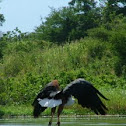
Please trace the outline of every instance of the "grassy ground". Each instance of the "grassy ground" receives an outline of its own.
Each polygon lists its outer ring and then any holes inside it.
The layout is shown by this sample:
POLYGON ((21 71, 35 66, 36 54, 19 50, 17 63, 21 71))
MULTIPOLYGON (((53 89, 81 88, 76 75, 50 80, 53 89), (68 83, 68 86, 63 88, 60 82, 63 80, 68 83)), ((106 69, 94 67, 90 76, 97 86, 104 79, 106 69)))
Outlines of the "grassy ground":
MULTIPOLYGON (((106 105, 108 109, 108 110, 107 114, 110 115, 126 115, 126 99, 125 101, 126 95, 126 91, 121 89, 100 89, 100 90, 106 97, 110 99, 111 100, 107 101, 103 100, 103 101, 106 105)), ((6 106, 0 106, 0 117, 19 116, 32 116, 32 111, 33 109, 31 105, 8 105, 6 106)), ((73 106, 67 107, 64 109, 62 115, 76 115, 74 116, 79 115, 94 115, 94 113, 88 109, 84 108, 83 109, 80 105, 79 106, 76 102, 73 106)), ((50 109, 48 109, 43 113, 41 114, 44 116, 49 116, 50 114, 50 109)))

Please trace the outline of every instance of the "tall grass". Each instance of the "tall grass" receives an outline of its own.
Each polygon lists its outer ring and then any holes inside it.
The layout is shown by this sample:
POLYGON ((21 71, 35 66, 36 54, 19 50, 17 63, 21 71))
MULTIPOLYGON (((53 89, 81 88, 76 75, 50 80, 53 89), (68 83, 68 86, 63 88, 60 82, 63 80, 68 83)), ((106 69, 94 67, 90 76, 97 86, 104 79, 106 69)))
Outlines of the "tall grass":
MULTIPOLYGON (((34 48, 31 46, 32 49, 28 49, 31 51, 24 51, 24 47, 22 50, 16 51, 12 49, 11 54, 10 53, 4 56, 3 61, 3 65, 4 69, 3 74, 4 72, 5 76, 12 76, 10 77, 16 76, 20 74, 23 74, 27 72, 33 72, 38 74, 41 73, 55 74, 60 72, 65 71, 73 70, 82 68, 93 67, 93 63, 95 68, 95 66, 100 66, 100 64, 102 64, 110 69, 110 64, 113 68, 113 63, 109 60, 114 60, 113 56, 114 56, 112 52, 110 52, 111 49, 109 48, 110 44, 108 43, 101 43, 100 41, 91 39, 86 39, 88 40, 81 40, 76 42, 70 43, 72 44, 67 44, 63 46, 56 46, 56 45, 51 48, 48 48, 42 49, 38 47, 36 48, 34 48), (105 64, 104 62, 105 60, 105 64)), ((20 46, 20 45, 21 44, 17 45, 20 46)))

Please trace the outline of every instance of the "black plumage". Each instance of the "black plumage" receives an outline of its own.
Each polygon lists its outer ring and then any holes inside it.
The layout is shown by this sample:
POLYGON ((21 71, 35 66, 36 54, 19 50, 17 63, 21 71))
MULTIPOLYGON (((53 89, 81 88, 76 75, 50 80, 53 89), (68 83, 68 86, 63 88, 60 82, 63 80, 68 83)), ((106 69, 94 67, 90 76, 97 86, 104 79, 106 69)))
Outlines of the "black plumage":
MULTIPOLYGON (((69 84, 61 91, 59 91, 59 88, 58 81, 54 81, 50 82, 43 90, 42 89, 35 99, 33 103, 34 109, 33 113, 34 117, 38 117, 42 111, 43 112, 48 106, 47 104, 46 108, 43 104, 43 102, 40 106, 39 100, 39 98, 41 102, 42 101, 47 98, 49 99, 47 100, 53 99, 57 101, 59 100, 59 104, 54 107, 52 107, 52 116, 53 118, 53 115, 55 111, 56 106, 59 106, 58 111, 58 126, 60 126, 60 124, 59 117, 64 107, 64 106, 69 102, 67 101, 71 99, 71 95, 72 96, 78 100, 78 104, 79 104, 83 107, 89 108, 95 112, 97 114, 105 115, 106 113, 107 108, 103 103, 100 98, 101 97, 106 100, 109 100, 98 91, 92 84, 87 81, 83 79, 79 78, 69 84), (60 102, 61 99, 61 104, 60 102)), ((51 119, 49 123, 49 126, 51 126, 52 120, 52 117, 51 119)))
POLYGON ((52 93, 58 93, 56 92, 60 89, 56 86, 55 87, 55 82, 57 84, 58 83, 57 80, 55 80, 51 82, 46 85, 45 88, 44 88, 40 91, 32 104, 33 108, 34 106, 33 114, 36 119, 41 113, 42 112, 48 107, 42 107, 39 103, 39 99, 49 98, 48 99, 54 98, 49 95, 52 93))
POLYGON ((106 106, 103 103, 99 97, 100 96, 105 99, 108 100, 108 99, 103 96, 92 84, 87 81, 83 79, 78 79, 72 82, 63 90, 63 94, 67 97, 71 95, 75 97, 78 101, 78 105, 79 103, 82 107, 86 107, 89 108, 95 112, 96 114, 100 114, 105 115, 106 113, 105 109, 106 110, 107 110, 106 106))

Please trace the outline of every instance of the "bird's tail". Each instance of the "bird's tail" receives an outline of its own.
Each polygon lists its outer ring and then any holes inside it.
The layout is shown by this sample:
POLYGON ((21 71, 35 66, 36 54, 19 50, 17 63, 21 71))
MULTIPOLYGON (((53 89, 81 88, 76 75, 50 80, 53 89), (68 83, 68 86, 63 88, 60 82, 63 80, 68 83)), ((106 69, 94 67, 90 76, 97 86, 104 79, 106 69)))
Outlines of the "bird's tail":
POLYGON ((34 100, 33 105, 32 103, 33 109, 33 114, 34 118, 38 118, 41 113, 42 112, 48 107, 41 107, 41 106, 38 102, 38 100, 34 100))

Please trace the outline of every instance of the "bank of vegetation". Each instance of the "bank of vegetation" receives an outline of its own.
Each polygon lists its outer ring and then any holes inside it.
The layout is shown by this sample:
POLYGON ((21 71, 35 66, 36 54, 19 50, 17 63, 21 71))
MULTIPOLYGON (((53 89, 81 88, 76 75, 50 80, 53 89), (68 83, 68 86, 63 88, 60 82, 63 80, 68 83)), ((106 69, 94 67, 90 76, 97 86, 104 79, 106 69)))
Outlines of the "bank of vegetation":
MULTIPOLYGON (((98 89, 108 98, 111 99, 108 101, 104 101, 109 110, 107 114, 126 114, 126 57, 126 22, 125 11, 122 9, 126 9, 125 4, 123 6, 124 1, 120 1, 122 5, 121 7, 117 6, 118 1, 111 3, 109 0, 103 8, 96 7, 94 2, 88 1, 86 5, 90 5, 90 10, 85 10, 86 8, 85 4, 83 4, 84 0, 82 0, 79 2, 72 0, 68 8, 64 8, 57 10, 53 9, 51 14, 46 19, 39 27, 37 27, 34 33, 26 34, 22 33, 18 28, 4 36, 0 41, 0 116, 15 115, 32 115, 32 105, 33 100, 37 94, 46 84, 54 79, 58 80, 61 87, 63 88, 72 81, 77 78, 83 78, 91 83, 98 89), (86 23, 86 20, 91 21, 86 23), (81 8, 81 11, 77 10, 81 8), (113 7, 109 5, 113 5, 113 7)), ((75 105, 64 110, 63 114, 94 114, 86 109, 82 110, 81 106, 75 104, 75 105)), ((49 111, 47 110, 43 115, 48 115, 49 111)))

